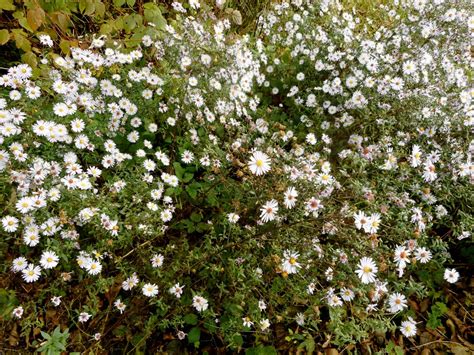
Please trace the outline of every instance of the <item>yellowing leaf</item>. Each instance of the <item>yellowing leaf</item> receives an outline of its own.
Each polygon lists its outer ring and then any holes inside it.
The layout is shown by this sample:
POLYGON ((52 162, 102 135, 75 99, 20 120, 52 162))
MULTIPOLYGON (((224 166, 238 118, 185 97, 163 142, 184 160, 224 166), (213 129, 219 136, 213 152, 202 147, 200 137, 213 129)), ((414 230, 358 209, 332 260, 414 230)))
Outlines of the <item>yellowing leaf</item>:
POLYGON ((242 16, 240 12, 241 11, 235 10, 232 13, 232 19, 234 23, 238 25, 242 25, 242 16))
POLYGON ((29 40, 22 34, 25 33, 21 30, 13 30, 15 42, 17 47, 27 52, 31 50, 31 44, 29 40))
POLYGON ((8 41, 10 37, 8 30, 4 29, 3 29, 1 30, 0 31, 0 45, 3 45, 8 42, 8 41))
POLYGON ((61 39, 59 46, 64 54, 69 54, 70 52, 70 48, 73 47, 78 46, 78 42, 74 40, 69 41, 64 39, 61 39))
POLYGON ((69 17, 70 16, 66 14, 58 11, 51 14, 51 17, 54 24, 58 25, 63 32, 68 32, 68 27, 70 26, 71 22, 69 17))
POLYGON ((43 9, 38 6, 33 9, 28 10, 27 13, 27 19, 28 23, 34 32, 35 31, 41 26, 41 25, 44 21, 45 17, 45 13, 43 9))
POLYGON ((13 0, 0 0, 0 10, 6 10, 11 11, 15 10, 15 5, 13 4, 13 0))

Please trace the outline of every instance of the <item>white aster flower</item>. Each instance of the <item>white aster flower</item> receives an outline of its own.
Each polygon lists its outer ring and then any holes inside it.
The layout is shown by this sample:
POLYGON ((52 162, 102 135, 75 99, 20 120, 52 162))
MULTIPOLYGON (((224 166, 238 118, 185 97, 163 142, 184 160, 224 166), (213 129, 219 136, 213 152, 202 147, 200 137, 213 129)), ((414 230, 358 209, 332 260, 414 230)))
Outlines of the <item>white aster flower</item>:
POLYGON ((357 268, 356 272, 364 285, 370 283, 375 282, 376 279, 375 274, 377 273, 378 269, 372 258, 367 257, 363 257, 360 261, 358 265, 358 270, 357 268))
POLYGON ((29 264, 28 267, 22 270, 22 276, 25 282, 29 283, 37 281, 40 277, 41 273, 41 269, 40 266, 36 266, 33 264, 29 264))
POLYGON ((417 331, 416 324, 412 318, 408 316, 408 320, 402 322, 400 328, 400 330, 404 336, 409 337, 415 336, 417 331))
POLYGON ((150 260, 152 264, 152 267, 157 268, 161 267, 163 264, 164 258, 162 254, 155 254, 150 260))
POLYGON ((270 158, 264 153, 260 151, 255 151, 252 155, 250 160, 248 164, 248 166, 252 173, 258 176, 265 174, 270 171, 271 165, 270 158))
POLYGON ((50 251, 44 251, 42 254, 40 261, 41 266, 45 269, 51 269, 57 266, 59 261, 59 257, 54 252, 50 251))
POLYGON ((24 312, 24 310, 22 306, 18 306, 20 307, 15 308, 12 313, 12 316, 19 319, 21 318, 24 312))
POLYGON ((296 202, 296 198, 298 195, 298 194, 297 190, 293 187, 290 187, 285 191, 284 196, 284 204, 286 208, 291 209, 295 206, 296 202))
POLYGON ((248 316, 243 318, 242 317, 243 322, 243 326, 245 327, 249 327, 249 328, 254 324, 248 316))
POLYGON ((454 268, 452 269, 446 268, 444 274, 444 278, 446 281, 450 283, 454 283, 458 281, 460 275, 459 274, 454 268))
POLYGON ((19 223, 18 219, 12 216, 7 216, 1 219, 3 228, 6 232, 11 232, 9 233, 15 232, 18 228, 19 223))
POLYGON ((185 286, 183 286, 178 283, 174 284, 169 290, 169 293, 175 296, 179 299, 181 296, 183 292, 183 290, 185 286))
POLYGON ((146 283, 142 288, 142 294, 148 297, 153 297, 157 295, 158 293, 158 286, 154 284, 146 283))
POLYGON ((298 262, 297 259, 299 256, 299 254, 295 252, 292 252, 288 250, 287 249, 284 253, 284 259, 282 264, 282 268, 285 273, 291 274, 296 273, 301 266, 298 262))
POLYGON ((278 202, 275 200, 272 200, 268 201, 262 206, 260 210, 261 212, 260 216, 261 220, 265 223, 274 220, 278 211, 278 202))
POLYGON ((13 272, 18 272, 24 270, 28 265, 26 258, 22 257, 18 257, 13 260, 11 268, 13 272))
POLYGON ((208 309, 208 301, 204 298, 200 296, 196 295, 193 298, 193 306, 196 310, 200 312, 204 311, 208 309))
POLYGON ((389 296, 388 304, 389 302, 389 312, 394 313, 396 313, 403 310, 403 309, 407 307, 407 302, 406 297, 402 294, 398 293, 394 293, 389 296))
POLYGON ((230 214, 227 214, 228 221, 231 223, 237 223, 240 218, 241 217, 237 214, 233 213, 228 213, 230 214))

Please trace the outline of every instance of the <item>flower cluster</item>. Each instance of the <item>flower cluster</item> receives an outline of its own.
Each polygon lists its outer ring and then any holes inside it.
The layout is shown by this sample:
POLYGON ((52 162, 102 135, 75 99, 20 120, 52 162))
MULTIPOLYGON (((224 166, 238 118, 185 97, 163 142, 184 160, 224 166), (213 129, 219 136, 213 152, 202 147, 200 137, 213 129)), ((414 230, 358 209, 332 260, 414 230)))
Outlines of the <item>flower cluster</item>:
POLYGON ((63 301, 74 295, 78 326, 94 334, 103 329, 90 319, 109 321, 101 312, 109 312, 101 294, 114 306, 117 317, 142 306, 147 330, 175 328, 180 340, 197 321, 190 314, 203 318, 207 331, 221 334, 233 346, 241 346, 236 333, 252 330, 268 334, 275 321, 312 329, 321 321, 318 306, 331 310, 326 332, 334 332, 333 342, 338 345, 356 341, 358 334, 393 328, 395 322, 406 337, 416 336, 416 322, 409 310, 409 298, 427 296, 445 281, 455 283, 462 277, 457 270, 443 266, 449 259, 448 246, 469 237, 474 225, 467 200, 474 178, 472 128, 474 124, 474 90, 469 83, 471 18, 465 9, 448 1, 405 1, 381 8, 391 20, 375 29, 335 1, 306 2, 296 0, 279 3, 258 19, 257 37, 228 35, 230 21, 207 15, 196 0, 184 6, 174 1, 175 15, 192 13, 161 33, 154 31, 142 36, 140 49, 124 50, 118 42, 94 42, 90 49, 72 48, 68 57, 53 54, 49 37, 41 36, 46 49, 38 72, 24 64, 10 68, 0 79, 5 98, 0 98, 0 171, 5 197, 0 227, 11 252, 11 285, 23 302, 11 315, 23 319, 34 310, 34 300, 23 294, 22 283, 36 284, 55 307, 67 307, 63 301), (343 321, 354 325, 349 335, 333 331, 343 321), (437 283, 426 281, 431 274, 439 275, 437 283))

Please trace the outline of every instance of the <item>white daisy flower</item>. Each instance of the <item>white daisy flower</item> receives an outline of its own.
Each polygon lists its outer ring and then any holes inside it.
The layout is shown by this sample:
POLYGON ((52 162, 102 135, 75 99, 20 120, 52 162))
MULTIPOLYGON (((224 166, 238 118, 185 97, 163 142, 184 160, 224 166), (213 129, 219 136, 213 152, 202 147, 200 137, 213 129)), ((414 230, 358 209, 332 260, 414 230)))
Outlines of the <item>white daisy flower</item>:
POLYGON ((255 175, 259 176, 265 174, 269 172, 271 167, 271 162, 269 156, 264 153, 260 151, 255 151, 252 155, 250 160, 248 164, 248 166, 251 172, 255 175))
POLYGON ((364 285, 370 283, 375 282, 376 278, 375 274, 377 273, 378 269, 372 258, 367 257, 363 257, 360 261, 358 265, 358 270, 357 268, 356 272, 364 285))
POLYGON ((260 216, 261 220, 265 223, 274 220, 278 211, 278 203, 277 201, 273 199, 274 200, 268 201, 262 206, 260 210, 261 212, 260 216))
POLYGON ((92 275, 96 275, 100 273, 102 269, 102 265, 96 260, 90 259, 88 263, 86 265, 86 269, 88 273, 92 275))
POLYGON ((18 257, 13 260, 11 268, 13 272, 18 272, 24 270, 28 265, 26 258, 22 257, 18 257))
POLYGON ((196 295, 193 298, 193 306, 196 310, 200 312, 204 311, 208 309, 208 301, 204 298, 200 296, 196 295))
POLYGON ((40 261, 41 266, 45 269, 51 269, 57 266, 59 261, 59 257, 53 252, 49 251, 44 251, 42 254, 40 261))
POLYGON ((155 254, 150 260, 152 264, 153 267, 156 268, 161 267, 163 264, 164 258, 162 254, 155 254))
POLYGON ((460 275, 459 274, 454 268, 452 269, 446 268, 444 274, 444 278, 446 281, 450 283, 454 283, 458 281, 460 275))
POLYGON ((423 247, 420 247, 415 250, 415 256, 416 260, 420 261, 420 263, 426 263, 430 261, 432 257, 432 253, 427 249, 423 247))
POLYGON ((417 331, 416 324, 412 318, 408 316, 408 320, 402 322, 400 328, 400 330, 404 336, 409 337, 415 336, 417 331))
POLYGON ((12 216, 7 216, 1 219, 3 228, 6 232, 15 232, 18 228, 19 224, 19 220, 16 218, 12 216))
POLYGON ((388 302, 389 304, 389 312, 394 313, 401 311, 405 308, 407 308, 407 302, 406 297, 402 294, 398 293, 394 293, 389 296, 388 302))
POLYGON ((296 198, 298 195, 298 194, 297 190, 293 187, 290 187, 285 191, 284 196, 284 204, 286 208, 291 209, 295 206, 296 202, 296 198))
POLYGON ((179 299, 181 296, 183 292, 183 290, 185 286, 182 286, 178 283, 174 285, 169 289, 169 293, 175 296, 179 299))
POLYGON ((22 270, 22 276, 25 282, 29 283, 37 281, 40 277, 41 273, 41 269, 40 266, 36 266, 33 264, 29 264, 28 267, 22 270))
POLYGON ((241 217, 237 214, 233 213, 228 213, 230 214, 227 214, 228 221, 231 223, 237 223, 240 218, 241 217))
POLYGON ((288 250, 287 249, 284 253, 284 259, 282 264, 282 268, 285 273, 291 274, 296 273, 301 266, 298 262, 297 259, 299 256, 299 254, 295 252, 292 252, 288 250))
POLYGON ((154 284, 146 283, 142 288, 142 294, 148 297, 153 297, 157 295, 159 291, 158 290, 158 286, 154 284))

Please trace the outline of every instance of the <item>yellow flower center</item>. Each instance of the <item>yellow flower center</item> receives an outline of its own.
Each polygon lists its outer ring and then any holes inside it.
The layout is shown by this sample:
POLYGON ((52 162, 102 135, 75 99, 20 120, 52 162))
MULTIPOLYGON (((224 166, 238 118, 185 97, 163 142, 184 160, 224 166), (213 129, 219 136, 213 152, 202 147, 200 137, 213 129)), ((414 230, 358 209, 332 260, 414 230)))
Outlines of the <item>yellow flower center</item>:
POLYGON ((259 160, 256 160, 256 165, 257 167, 261 167, 265 164, 264 163, 261 159, 257 159, 259 160))

